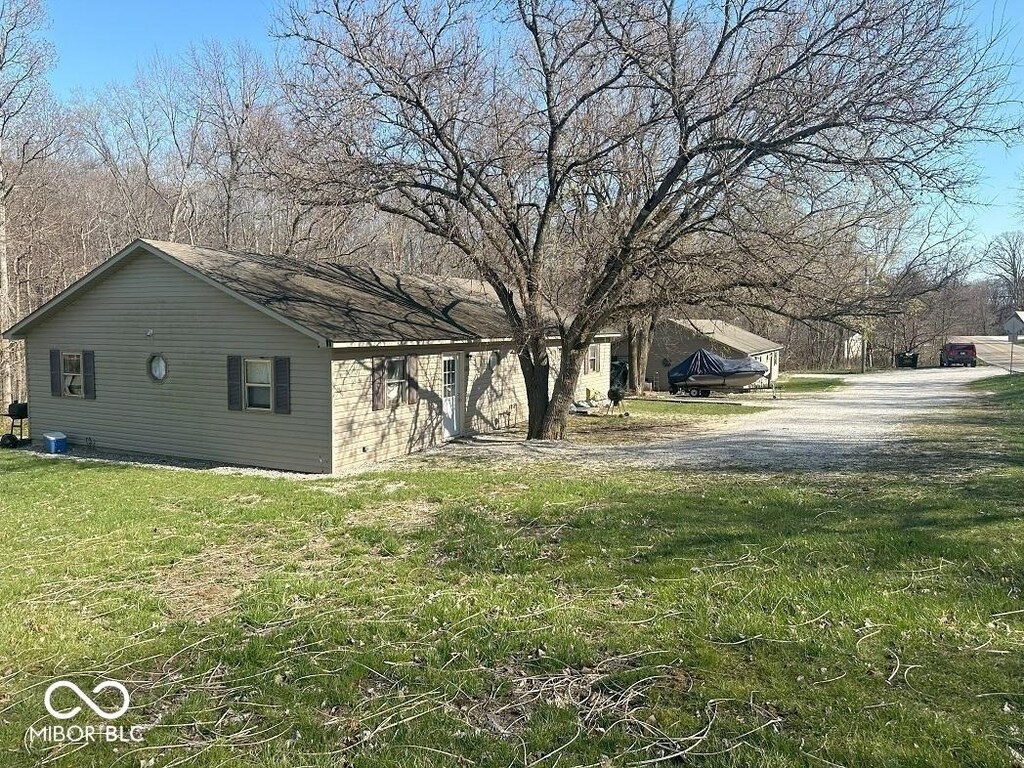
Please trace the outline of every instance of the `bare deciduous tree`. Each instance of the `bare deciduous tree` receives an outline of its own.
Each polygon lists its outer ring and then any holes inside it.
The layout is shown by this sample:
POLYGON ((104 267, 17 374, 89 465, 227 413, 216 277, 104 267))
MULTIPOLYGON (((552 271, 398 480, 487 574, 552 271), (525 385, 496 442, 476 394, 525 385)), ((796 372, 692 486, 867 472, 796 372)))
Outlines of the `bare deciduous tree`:
POLYGON ((1003 313, 1008 313, 1024 307, 1024 232, 1016 231, 1001 234, 992 239, 985 249, 983 260, 984 267, 997 286, 1000 309, 1003 313))
MULTIPOLYGON (((41 35, 47 21, 40 0, 1 0, 0 5, 0 330, 9 327, 24 307, 21 294, 13 277, 16 271, 9 240, 8 206, 24 171, 51 152, 56 139, 53 116, 45 114, 49 106, 44 78, 51 59, 51 51, 41 35)), ((20 347, 0 338, 0 397, 15 397, 23 393, 20 347)))
POLYGON ((958 0, 764 0, 686 5, 667 0, 520 0, 516 2, 313 0, 292 4, 280 32, 298 43, 298 57, 288 91, 305 140, 300 146, 307 197, 324 205, 369 202, 450 243, 499 295, 516 341, 529 399, 529 437, 560 438, 585 350, 596 333, 642 308, 645 290, 693 269, 695 252, 685 244, 717 232, 743 192, 783 178, 797 200, 811 200, 821 187, 861 200, 867 191, 899 198, 930 192, 957 195, 966 179, 954 152, 966 141, 997 136, 1007 127, 998 116, 1007 71, 991 42, 979 41, 958 0), (552 389, 547 339, 553 331, 563 340, 552 389))

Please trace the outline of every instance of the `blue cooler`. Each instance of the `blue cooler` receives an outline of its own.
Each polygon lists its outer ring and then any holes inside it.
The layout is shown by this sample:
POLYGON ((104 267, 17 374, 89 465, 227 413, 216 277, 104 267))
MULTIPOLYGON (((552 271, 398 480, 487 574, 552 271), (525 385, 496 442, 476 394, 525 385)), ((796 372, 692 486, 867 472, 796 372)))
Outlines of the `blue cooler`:
POLYGON ((67 438, 65 434, 60 432, 52 432, 43 434, 46 444, 46 449, 48 453, 55 454, 59 454, 66 453, 68 449, 67 438))

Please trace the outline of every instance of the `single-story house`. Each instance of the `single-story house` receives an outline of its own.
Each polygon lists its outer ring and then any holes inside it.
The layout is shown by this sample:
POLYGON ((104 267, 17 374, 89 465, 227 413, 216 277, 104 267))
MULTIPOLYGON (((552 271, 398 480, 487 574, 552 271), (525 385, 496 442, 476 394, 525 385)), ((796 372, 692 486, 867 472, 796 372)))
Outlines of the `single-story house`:
POLYGON ((1004 329, 1009 336, 1021 336, 1024 332, 1024 311, 1015 311, 1007 320, 1004 324, 1004 329))
MULTIPOLYGON (((528 419, 525 386, 505 315, 494 293, 480 283, 387 273, 365 267, 319 264, 149 240, 136 240, 4 333, 7 338, 25 340, 33 442, 41 444, 44 432, 64 432, 70 445, 313 473, 335 473, 363 463, 399 457, 459 436, 509 428, 528 419)), ((610 343, 617 333, 599 335, 589 351, 577 395, 609 389, 610 343)), ((559 339, 551 337, 552 362, 556 368, 560 357, 559 339)))
MULTIPOLYGON (((784 346, 721 320, 699 319, 663 319, 655 326, 645 377, 655 391, 667 390, 667 371, 702 347, 725 357, 752 357, 767 366, 770 372, 753 386, 767 387, 778 378, 780 370, 780 354, 784 346)), ((612 354, 619 359, 629 359, 625 340, 620 340, 613 345, 612 354)))

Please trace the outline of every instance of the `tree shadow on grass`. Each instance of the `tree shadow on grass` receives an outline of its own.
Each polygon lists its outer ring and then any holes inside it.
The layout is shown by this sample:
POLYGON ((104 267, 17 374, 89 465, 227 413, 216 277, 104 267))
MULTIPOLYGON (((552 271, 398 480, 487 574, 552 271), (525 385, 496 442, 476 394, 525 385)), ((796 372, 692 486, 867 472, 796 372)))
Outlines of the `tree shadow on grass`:
MULTIPOLYGON (((911 482, 877 484, 837 490, 835 485, 782 475, 749 477, 736 473, 722 487, 677 481, 664 490, 638 490, 636 485, 604 484, 581 499, 551 491, 548 509, 533 518, 480 504, 445 510, 438 526, 447 533, 435 541, 446 569, 467 572, 550 573, 565 581, 574 564, 601 561, 602 569, 577 569, 585 578, 603 583, 644 574, 654 576, 678 575, 682 564, 731 559, 752 547, 762 549, 781 546, 826 553, 858 551, 864 561, 883 571, 928 559, 968 560, 977 546, 998 544, 998 526, 1013 523, 1020 514, 1007 485, 1004 496, 995 492, 982 496, 976 487, 939 484, 932 488, 911 482)), ((656 474, 649 485, 658 485, 656 474)))

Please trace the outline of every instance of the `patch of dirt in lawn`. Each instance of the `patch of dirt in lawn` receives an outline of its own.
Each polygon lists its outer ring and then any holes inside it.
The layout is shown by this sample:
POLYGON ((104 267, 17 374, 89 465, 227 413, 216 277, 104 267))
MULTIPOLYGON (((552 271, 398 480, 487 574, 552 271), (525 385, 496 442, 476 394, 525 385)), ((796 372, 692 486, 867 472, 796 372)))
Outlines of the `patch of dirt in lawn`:
POLYGON ((305 571, 322 572, 330 570, 338 562, 338 557, 333 551, 334 544, 331 539, 321 533, 314 536, 297 553, 299 557, 298 567, 305 571))
POLYGON ((316 487, 326 493, 334 495, 344 496, 350 493, 368 491, 392 494, 406 487, 407 483, 403 481, 398 481, 377 477, 358 478, 346 479, 341 482, 319 484, 316 487))
POLYGON ((438 504, 421 499, 416 500, 385 502, 348 511, 346 515, 346 523, 353 526, 368 527, 382 527, 391 531, 404 533, 429 527, 433 524, 439 508, 438 504))
POLYGON ((158 571, 153 587, 156 594, 165 602, 167 611, 173 619, 186 619, 199 623, 206 623, 230 611, 243 589, 258 580, 263 572, 252 547, 246 544, 226 544, 206 547, 201 552, 178 560, 158 571))
POLYGON ((268 497, 261 494, 253 493, 247 494, 237 494, 224 498, 224 503, 240 506, 251 506, 269 501, 268 497))
POLYGON ((405 489, 406 481, 397 481, 371 477, 352 481, 320 484, 314 487, 323 493, 344 497, 356 491, 369 491, 376 497, 384 496, 384 500, 357 508, 345 510, 345 525, 361 527, 383 527, 398 532, 407 532, 428 527, 433 524, 439 507, 436 503, 422 499, 389 499, 385 498, 405 489))
POLYGON ((567 428, 567 441, 593 444, 617 444, 624 445, 644 443, 654 440, 664 440, 675 438, 692 428, 699 428, 703 433, 715 429, 708 419, 670 417, 660 418, 645 414, 635 415, 631 414, 624 416, 571 416, 567 428))

